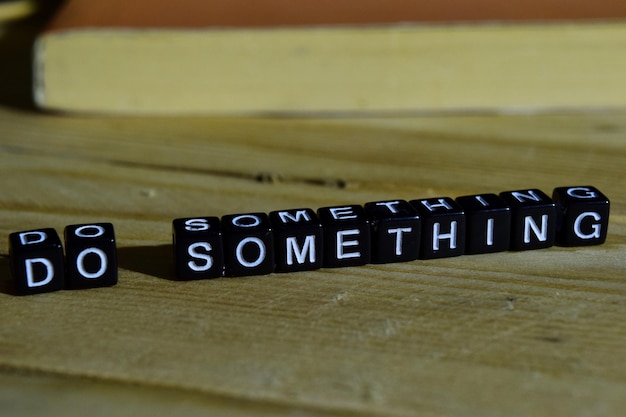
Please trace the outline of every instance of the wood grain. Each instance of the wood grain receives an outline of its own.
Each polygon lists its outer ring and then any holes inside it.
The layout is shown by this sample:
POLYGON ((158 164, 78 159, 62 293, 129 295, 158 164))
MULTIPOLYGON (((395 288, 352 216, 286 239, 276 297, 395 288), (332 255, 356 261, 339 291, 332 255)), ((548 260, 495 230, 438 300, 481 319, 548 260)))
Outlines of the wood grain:
POLYGON ((483 115, 344 119, 166 118, 70 118, 0 108, 0 263, 0 405, 12 415, 145 415, 371 415, 556 416, 619 415, 626 406, 626 326, 623 319, 626 309, 626 192, 623 185, 626 162, 626 112, 537 115, 483 115), (608 242, 603 246, 519 252, 244 278, 180 282, 172 280, 170 232, 172 218, 351 203, 358 204, 381 199, 450 196, 536 187, 548 192, 556 186, 594 184, 612 200, 608 242), (60 292, 27 297, 14 296, 8 269, 8 233, 45 226, 61 231, 66 224, 107 220, 116 226, 120 264, 120 283, 114 288, 60 292))

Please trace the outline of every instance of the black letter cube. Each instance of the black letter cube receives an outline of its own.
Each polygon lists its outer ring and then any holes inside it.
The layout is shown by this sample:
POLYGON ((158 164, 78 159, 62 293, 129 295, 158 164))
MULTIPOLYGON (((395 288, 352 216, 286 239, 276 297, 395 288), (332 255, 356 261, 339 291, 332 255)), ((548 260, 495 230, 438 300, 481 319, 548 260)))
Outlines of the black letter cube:
POLYGON ((309 208, 276 211, 272 211, 269 215, 274 233, 274 239, 276 267, 276 272, 290 272, 319 269, 322 265, 323 253, 323 233, 322 226, 315 212, 309 208))
POLYGON ((420 254, 420 259, 429 259, 459 256, 464 254, 465 246, 465 231, 466 217, 461 207, 452 199, 448 197, 424 199, 410 201, 411 205, 416 208, 419 213, 422 220, 422 236, 420 254))
POLYGON ((66 279, 67 287, 71 289, 103 287, 116 285, 118 280, 118 271, 115 236, 113 225, 109 223, 99 223, 95 224, 70 225, 65 227, 66 279))
POLYGON ((274 251, 272 230, 268 216, 264 213, 250 213, 227 215, 222 217, 222 225, 224 232, 224 250, 226 266, 226 274, 230 276, 246 276, 271 274, 274 270, 274 251))
POLYGON ((512 218, 511 223, 511 235, 510 250, 530 250, 546 248, 553 246, 555 241, 556 219, 556 204, 546 194, 536 189, 501 192, 500 196, 511 209, 512 218))
POLYGON ((511 211, 509 206, 495 194, 483 194, 458 197, 455 201, 461 206, 466 215, 466 241, 465 254, 471 254, 490 253, 504 251, 508 250, 510 242, 511 218, 511 211))
POLYGON ((557 224, 556 243, 563 246, 576 246, 601 244, 605 242, 607 234, 610 204, 609 199, 593 186, 574 186, 572 187, 559 187, 554 189, 552 198, 556 202, 560 218, 557 224))
POLYGON ((403 200, 394 200, 390 201, 370 202, 363 206, 370 219, 372 231, 372 254, 371 259, 372 263, 386 263, 411 261, 417 259, 419 254, 421 221, 417 211, 407 202, 403 200))
POLYGON ((179 280, 191 280, 215 278, 224 276, 225 270, 222 230, 219 218, 215 217, 198 217, 196 218, 181 218, 173 220, 172 227, 176 274, 179 280))
POLYGON ((332 268, 364 265, 370 262, 371 253, 370 230, 370 223, 363 208, 358 205, 324 207, 317 210, 324 230, 324 267, 332 268))
POLYGON ((10 264, 18 295, 24 295, 56 291, 64 288, 64 263, 63 248, 58 235, 54 229, 48 228, 36 230, 12 233, 9 237, 10 264))

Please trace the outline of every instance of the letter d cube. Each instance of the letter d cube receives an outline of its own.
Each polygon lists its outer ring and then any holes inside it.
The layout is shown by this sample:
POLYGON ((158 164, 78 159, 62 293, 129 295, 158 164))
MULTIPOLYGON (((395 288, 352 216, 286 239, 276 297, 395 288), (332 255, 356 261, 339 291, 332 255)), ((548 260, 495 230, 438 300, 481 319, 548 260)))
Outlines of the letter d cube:
POLYGON ((17 294, 24 295, 56 291, 64 288, 64 261, 62 245, 58 235, 54 229, 47 228, 36 230, 12 233, 9 237, 9 246, 11 270, 15 280, 17 294))
POLYGON ((91 288, 117 285, 118 277, 118 271, 115 236, 112 224, 108 223, 70 225, 65 227, 66 271, 67 286, 71 289, 91 288))

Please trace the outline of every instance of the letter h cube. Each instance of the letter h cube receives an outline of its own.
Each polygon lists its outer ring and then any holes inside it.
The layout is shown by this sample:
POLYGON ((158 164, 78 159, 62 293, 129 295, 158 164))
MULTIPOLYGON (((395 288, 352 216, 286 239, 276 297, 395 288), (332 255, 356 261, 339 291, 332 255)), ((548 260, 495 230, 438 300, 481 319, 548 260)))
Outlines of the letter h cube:
POLYGON ((452 199, 447 197, 429 199, 413 200, 409 202, 419 213, 422 220, 422 225, 420 259, 430 259, 459 256, 464 254, 465 250, 465 242, 466 216, 462 208, 452 199))

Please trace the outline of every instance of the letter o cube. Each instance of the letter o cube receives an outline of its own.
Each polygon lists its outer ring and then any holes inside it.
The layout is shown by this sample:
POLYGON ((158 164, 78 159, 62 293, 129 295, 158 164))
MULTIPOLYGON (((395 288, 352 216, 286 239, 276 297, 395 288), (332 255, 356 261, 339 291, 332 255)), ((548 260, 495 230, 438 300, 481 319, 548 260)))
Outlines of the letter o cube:
POLYGON ((12 233, 9 237, 9 245, 10 263, 17 293, 21 295, 26 295, 56 291, 64 288, 64 261, 62 244, 56 231, 50 228, 12 233))
POLYGON ((66 269, 66 279, 67 287, 71 289, 77 289, 103 287, 116 285, 118 280, 118 270, 115 235, 113 225, 109 223, 96 223, 93 224, 68 225, 65 229, 66 269))
POLYGON ((267 214, 263 213, 246 213, 222 216, 222 227, 224 231, 224 251, 226 266, 226 276, 241 276, 264 275, 274 272, 274 253, 272 229, 267 214))

